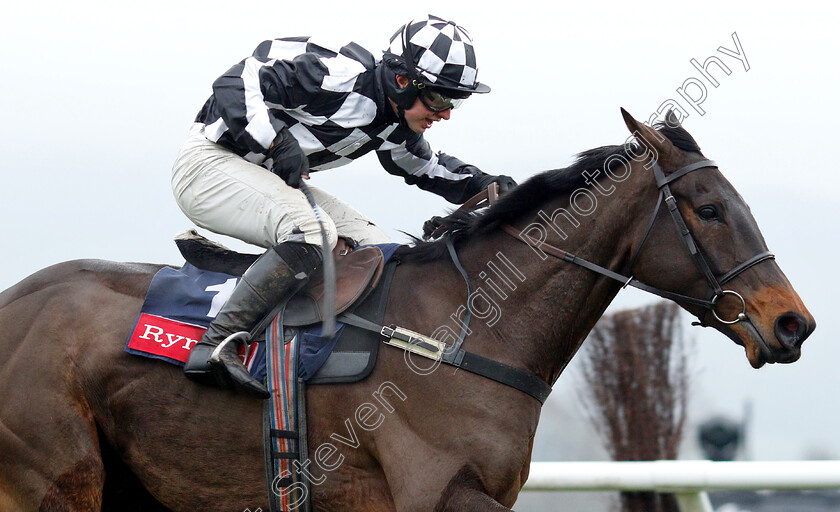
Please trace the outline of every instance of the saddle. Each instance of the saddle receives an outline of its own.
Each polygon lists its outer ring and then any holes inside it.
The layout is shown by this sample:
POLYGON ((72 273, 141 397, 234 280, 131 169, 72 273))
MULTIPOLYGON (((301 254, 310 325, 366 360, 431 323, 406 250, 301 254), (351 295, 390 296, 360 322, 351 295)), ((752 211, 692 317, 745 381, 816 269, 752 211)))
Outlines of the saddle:
MULTIPOLYGON (((348 242, 341 239, 333 252, 336 265, 336 315, 345 311, 355 304, 364 300, 377 285, 383 273, 384 263, 383 253, 378 247, 368 246, 354 250, 348 242)), ((200 269, 241 276, 260 255, 239 253, 201 235, 194 230, 189 230, 176 236, 175 243, 186 261, 200 269)), ((324 314, 323 306, 325 290, 322 273, 315 273, 305 287, 289 300, 284 312, 284 325, 293 327, 310 325, 322 322, 324 314)))

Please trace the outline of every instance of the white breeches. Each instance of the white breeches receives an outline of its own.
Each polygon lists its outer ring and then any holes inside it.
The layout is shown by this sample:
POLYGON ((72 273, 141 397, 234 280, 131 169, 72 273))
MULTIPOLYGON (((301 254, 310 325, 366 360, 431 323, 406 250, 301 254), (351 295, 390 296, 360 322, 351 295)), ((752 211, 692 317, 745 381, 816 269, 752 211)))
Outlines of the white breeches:
MULTIPOLYGON (((322 246, 321 230, 315 214, 302 192, 289 186, 279 177, 265 168, 251 163, 222 146, 208 140, 204 135, 204 124, 195 123, 175 162, 172 173, 173 193, 180 208, 196 225, 214 232, 233 237, 258 246, 266 248, 288 241, 301 242, 322 246)), ((309 185, 321 215, 328 237, 331 251, 339 236, 352 239, 360 244, 388 243, 390 239, 380 228, 355 209, 320 189, 309 185)))

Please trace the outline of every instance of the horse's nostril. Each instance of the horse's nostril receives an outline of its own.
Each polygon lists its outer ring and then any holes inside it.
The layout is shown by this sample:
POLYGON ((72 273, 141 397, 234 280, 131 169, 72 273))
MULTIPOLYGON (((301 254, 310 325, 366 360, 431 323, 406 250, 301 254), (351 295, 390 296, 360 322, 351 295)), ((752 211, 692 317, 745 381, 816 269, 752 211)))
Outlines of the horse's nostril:
POLYGON ((800 327, 800 324, 796 318, 790 317, 785 317, 780 320, 780 326, 792 334, 796 334, 800 327))
POLYGON ((807 336, 807 322, 801 314, 793 312, 789 312, 779 316, 775 323, 775 333, 779 341, 785 346, 789 348, 798 348, 807 336))

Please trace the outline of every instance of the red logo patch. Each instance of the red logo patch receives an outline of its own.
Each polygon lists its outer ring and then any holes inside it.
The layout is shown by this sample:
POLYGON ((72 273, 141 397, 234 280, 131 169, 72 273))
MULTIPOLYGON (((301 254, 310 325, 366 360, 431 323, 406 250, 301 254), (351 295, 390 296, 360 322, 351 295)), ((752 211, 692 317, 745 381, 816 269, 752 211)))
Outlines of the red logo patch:
POLYGON ((200 340, 207 328, 176 321, 153 315, 142 313, 128 343, 128 348, 134 350, 150 354, 161 356, 182 362, 186 362, 192 347, 200 340))

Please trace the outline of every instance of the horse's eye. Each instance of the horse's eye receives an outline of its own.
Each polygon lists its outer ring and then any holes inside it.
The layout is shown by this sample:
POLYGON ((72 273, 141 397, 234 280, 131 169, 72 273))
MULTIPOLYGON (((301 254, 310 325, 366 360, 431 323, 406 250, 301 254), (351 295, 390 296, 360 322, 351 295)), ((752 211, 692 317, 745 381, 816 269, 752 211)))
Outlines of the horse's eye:
POLYGON ((718 219, 718 213, 716 207, 709 205, 700 207, 697 211, 697 213, 701 219, 709 221, 718 219))

